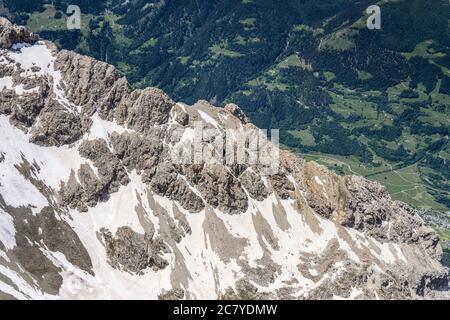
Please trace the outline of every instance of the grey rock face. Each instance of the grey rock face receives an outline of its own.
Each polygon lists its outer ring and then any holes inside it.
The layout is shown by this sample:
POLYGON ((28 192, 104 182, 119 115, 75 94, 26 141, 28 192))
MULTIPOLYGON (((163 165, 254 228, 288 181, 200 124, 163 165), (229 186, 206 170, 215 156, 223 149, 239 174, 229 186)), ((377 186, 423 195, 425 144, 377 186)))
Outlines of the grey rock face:
POLYGON ((184 180, 180 178, 173 165, 164 161, 158 167, 154 177, 152 180, 151 185, 152 189, 156 194, 167 197, 172 200, 179 202, 182 207, 192 212, 200 212, 205 206, 202 199, 192 191, 184 180))
POLYGON ((120 227, 116 233, 114 238, 108 230, 101 230, 102 235, 104 240, 110 264, 114 267, 123 269, 130 272, 137 273, 141 273, 148 268, 152 268, 155 270, 160 270, 166 268, 169 263, 160 256, 163 253, 168 252, 168 247, 159 239, 152 239, 154 235, 146 234, 142 235, 135 232, 130 227, 120 227))
POLYGON ((82 113, 90 116, 97 111, 102 119, 111 120, 115 119, 120 124, 125 124, 130 128, 140 132, 146 131, 155 124, 162 124, 168 121, 170 109, 176 104, 161 90, 154 88, 132 91, 126 79, 119 77, 117 70, 111 65, 63 49, 56 57, 55 68, 61 70, 65 84, 64 91, 67 97, 76 105, 82 106, 82 113))
POLYGON ((158 297, 159 300, 182 300, 185 296, 185 292, 183 289, 175 288, 167 291, 163 290, 163 291, 158 297))
POLYGON ((179 124, 183 126, 187 126, 189 123, 190 118, 188 113, 185 112, 179 105, 175 105, 174 109, 176 114, 175 121, 179 124))
POLYGON ((49 88, 47 84, 43 82, 38 82, 39 89, 39 93, 32 93, 26 94, 19 96, 14 95, 8 98, 15 101, 15 106, 14 104, 10 105, 11 123, 18 127, 22 126, 28 128, 32 126, 44 108, 46 103, 45 98, 48 94, 49 88), (20 104, 21 108, 16 107, 20 104))
POLYGON ((80 155, 92 161, 97 170, 97 174, 90 165, 82 164, 77 173, 80 184, 77 180, 73 171, 68 182, 62 184, 59 194, 62 205, 67 206, 73 209, 77 209, 82 212, 86 212, 89 207, 94 207, 99 201, 108 201, 110 194, 118 191, 120 187, 128 184, 130 180, 124 167, 120 161, 109 149, 104 140, 97 139, 95 140, 86 140, 82 142, 79 148, 80 155))
POLYGON ((80 55, 70 51, 63 50, 56 56, 55 69, 60 70, 65 84, 64 91, 67 97, 76 105, 82 106, 82 113, 89 116, 98 111, 102 118, 112 120, 113 111, 117 106, 121 99, 131 91, 126 80, 119 77, 115 68, 109 64, 101 62, 85 56, 80 55))
POLYGON ((44 146, 60 146, 73 143, 80 139, 90 124, 90 120, 84 123, 81 117, 77 114, 70 112, 57 101, 52 99, 49 99, 39 115, 39 122, 34 125, 31 130, 31 142, 44 146))
POLYGON ((349 204, 350 212, 352 212, 354 217, 354 224, 357 229, 364 228, 365 225, 379 225, 387 218, 386 205, 389 200, 386 191, 378 183, 371 183, 361 180, 360 181, 352 180, 356 183, 350 185, 349 190, 354 197, 349 199, 349 204), (377 202, 373 201, 377 198, 377 202))
POLYGON ((224 292, 220 298, 222 300, 256 300, 273 299, 274 296, 266 293, 262 293, 258 292, 258 288, 249 281, 245 279, 241 279, 236 282, 236 290, 229 288, 224 292))
POLYGON ((269 189, 265 185, 260 176, 251 171, 247 170, 239 176, 239 180, 252 197, 253 198, 259 201, 264 201, 270 193, 269 189))
MULTIPOLYGON (((168 120, 170 111, 175 104, 163 91, 155 88, 148 88, 141 91, 136 91, 130 96, 132 103, 125 107, 126 111, 119 107, 118 114, 125 114, 127 118, 123 119, 128 128, 133 129, 139 132, 146 132, 154 125, 158 125, 166 123, 168 120)), ((122 119, 118 117, 118 122, 121 123, 122 119)))
POLYGON ((38 40, 38 36, 30 32, 24 27, 11 24, 6 18, 0 17, 0 48, 6 49, 10 49, 14 44, 21 43, 25 43, 32 44, 38 40))
POLYGON ((426 226, 415 210, 405 204, 398 201, 392 201, 384 188, 380 184, 368 181, 359 177, 352 177, 351 182, 349 186, 350 196, 348 200, 346 212, 352 216, 353 227, 357 229, 366 231, 366 233, 383 242, 390 241, 396 241, 406 243, 419 243, 427 249, 432 255, 440 255, 436 252, 438 240, 435 233, 426 226), (385 221, 391 223, 391 227, 387 231, 385 221))
POLYGON ((41 77, 33 78, 22 78, 21 73, 25 70, 23 70, 17 66, 13 66, 9 64, 0 65, 0 76, 5 77, 11 77, 13 86, 22 85, 23 93, 18 95, 14 89, 3 89, 0 96, 0 114, 4 114, 10 116, 10 122, 15 126, 24 131, 27 131, 35 122, 46 103, 46 99, 50 93, 50 88, 47 81, 41 77), (37 89, 29 92, 24 91, 31 89, 37 89))
POLYGON ((415 295, 425 297, 428 295, 433 294, 433 292, 447 292, 449 289, 448 272, 443 271, 439 272, 427 272, 422 274, 416 278, 416 281, 413 281, 412 285, 415 290, 415 295))
POLYGON ((120 161, 112 153, 109 149, 104 140, 97 139, 95 140, 87 140, 83 141, 79 148, 80 155, 92 161, 97 168, 102 188, 105 194, 110 194, 118 191, 121 185, 127 185, 130 181, 125 169, 120 161))
POLYGON ((222 165, 210 164, 212 165, 192 165, 185 168, 185 174, 190 183, 196 186, 201 193, 208 204, 227 213, 236 214, 241 213, 246 211, 248 207, 248 199, 239 181, 222 165))
POLYGON ((284 174, 280 173, 279 173, 269 177, 269 180, 278 196, 282 199, 288 199, 291 195, 291 191, 292 193, 295 189, 292 183, 284 174))
POLYGON ((3 109, 3 113, 11 115, 10 120, 12 124, 21 129, 29 128, 33 125, 41 111, 44 107, 44 103, 37 94, 31 94, 24 97, 20 97, 13 98, 13 94, 9 97, 16 102, 21 105, 25 107, 21 108, 17 108, 12 105, 7 108, 9 109, 3 109))
POLYGON ((236 104, 230 103, 225 106, 224 109, 233 115, 237 118, 244 124, 250 123, 249 122, 249 120, 241 109, 236 104))
POLYGON ((136 169, 142 176, 144 182, 149 183, 154 175, 163 151, 163 145, 162 143, 164 131, 155 129, 147 136, 142 136, 136 133, 127 133, 119 134, 115 133, 111 135, 111 140, 114 150, 114 154, 119 158, 129 171, 136 169))
POLYGON ((85 192, 82 187, 77 181, 75 176, 75 172, 72 170, 69 180, 67 182, 63 183, 59 192, 60 199, 61 205, 71 207, 69 208, 76 209, 81 212, 86 212, 88 208, 86 203, 89 203, 85 196, 85 192))

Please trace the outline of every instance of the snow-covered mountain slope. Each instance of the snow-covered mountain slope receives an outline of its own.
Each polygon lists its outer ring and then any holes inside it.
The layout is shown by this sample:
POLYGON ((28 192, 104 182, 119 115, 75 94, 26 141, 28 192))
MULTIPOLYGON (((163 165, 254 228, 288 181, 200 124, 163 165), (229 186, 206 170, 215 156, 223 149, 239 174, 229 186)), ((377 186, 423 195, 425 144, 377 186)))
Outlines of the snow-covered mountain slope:
MULTIPOLYGON (((341 177, 314 163, 308 163, 286 151, 279 151, 279 171, 266 174, 277 158, 263 165, 234 164, 226 161, 190 164, 188 155, 174 157, 175 153, 196 141, 194 128, 200 124, 211 133, 202 152, 215 150, 216 159, 226 146, 215 144, 223 136, 229 137, 246 131, 257 132, 235 104, 218 109, 201 100, 193 106, 175 103, 159 89, 132 90, 125 79, 119 76, 113 66, 67 51, 59 52, 51 43, 40 41, 33 35, 5 20, 0 21, 0 299, 207 299, 226 298, 249 299, 282 299, 377 298, 381 299, 448 298, 449 272, 439 262, 441 251, 436 234, 425 225, 414 209, 391 199, 381 186, 358 177, 341 177)), ((245 145, 245 153, 251 155, 251 145, 245 145)))

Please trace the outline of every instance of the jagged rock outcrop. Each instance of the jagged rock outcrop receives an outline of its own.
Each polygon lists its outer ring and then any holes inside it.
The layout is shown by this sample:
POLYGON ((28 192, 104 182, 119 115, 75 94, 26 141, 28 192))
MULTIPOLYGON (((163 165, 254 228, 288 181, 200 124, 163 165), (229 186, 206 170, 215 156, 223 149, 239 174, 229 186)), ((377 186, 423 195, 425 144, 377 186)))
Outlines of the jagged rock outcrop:
POLYGON ((260 176, 251 170, 247 170, 239 176, 240 183, 241 182, 245 189, 249 192, 253 199, 261 201, 267 198, 270 192, 262 180, 260 176))
MULTIPOLYGON (((250 140, 240 141, 240 137, 254 138, 258 131, 235 104, 217 108, 203 100, 191 106, 175 102, 159 89, 133 90, 111 65, 67 51, 59 51, 50 43, 41 41, 24 30, 0 19, 0 137, 0 297, 27 298, 106 298, 196 299, 209 298, 250 299, 322 299, 337 298, 360 299, 449 299, 449 271, 439 263, 442 252, 435 232, 426 225, 413 208, 401 202, 393 200, 382 186, 359 177, 341 177, 314 162, 307 162, 287 151, 281 151, 267 163, 238 163, 239 156, 247 161, 255 153, 250 140), (30 45, 11 48, 17 42, 26 42, 30 45), (277 162, 277 171, 267 170, 273 163, 277 162)), ((277 149, 262 136, 260 141, 277 149)))
POLYGON ((270 299, 271 295, 273 299, 273 296, 270 294, 262 294, 258 292, 258 288, 250 282, 244 279, 242 279, 236 282, 236 289, 228 288, 222 295, 219 299, 226 300, 259 300, 270 299))
POLYGON ((158 166, 154 177, 151 182, 151 189, 157 194, 179 202, 182 207, 192 212, 198 212, 206 206, 203 201, 189 186, 186 181, 179 177, 175 167, 171 163, 164 162, 158 166))
POLYGON ((145 132, 151 128, 156 124, 160 125, 168 122, 170 112, 175 103, 161 90, 154 88, 148 88, 141 91, 140 90, 133 92, 130 98, 130 104, 125 103, 124 106, 125 107, 119 107, 118 112, 121 115, 125 115, 125 118, 117 117, 118 124, 125 124, 128 128, 133 129, 139 132, 145 132))
POLYGON ((115 154, 129 171, 138 170, 142 175, 144 182, 150 182, 155 174, 157 166, 160 160, 161 155, 163 151, 163 137, 164 132, 160 130, 154 130, 152 133, 144 137, 136 133, 125 133, 121 134, 113 133, 111 136, 111 140, 115 154))
POLYGON ((90 160, 94 163, 98 173, 98 177, 105 193, 110 194, 118 191, 120 186, 129 184, 130 180, 122 163, 112 153, 104 140, 97 139, 95 140, 84 140, 79 147, 79 152, 81 156, 90 160))
POLYGON ((62 205, 68 206, 73 209, 77 209, 84 212, 87 211, 87 207, 93 207, 100 201, 107 201, 110 194, 118 191, 120 187, 128 184, 130 179, 122 163, 109 149, 104 140, 97 139, 95 140, 84 140, 79 147, 79 155, 90 160, 94 164, 96 171, 88 164, 81 164, 76 178, 74 171, 71 171, 70 177, 67 183, 63 183, 59 192, 62 205))
POLYGON ((90 125, 90 121, 88 120, 83 121, 81 117, 77 114, 69 111, 56 100, 48 99, 45 104, 44 108, 39 110, 39 122, 34 125, 31 129, 31 142, 45 146, 60 146, 73 143, 79 140, 90 125))
POLYGON ((149 267, 155 270, 160 270, 166 268, 169 263, 160 256, 160 254, 168 252, 168 246, 159 238, 153 239, 153 234, 146 234, 142 235, 135 232, 130 228, 126 227, 120 227, 116 233, 114 238, 108 230, 101 230, 102 235, 105 242, 106 252, 111 264, 116 267, 123 268, 124 270, 136 273, 140 273, 144 270, 149 267))
MULTIPOLYGON (((77 180, 75 176, 75 172, 72 170, 68 181, 61 184, 61 187, 59 192, 60 200, 62 204, 71 208, 76 209, 81 212, 86 212, 88 209, 87 205, 95 205, 96 202, 88 197, 87 194, 95 194, 95 192, 86 192, 77 180)), ((93 180, 92 182, 86 182, 85 176, 83 173, 91 167, 82 166, 79 171, 80 180, 88 186, 93 187, 94 191, 98 189, 97 184, 97 180, 93 180)), ((86 177, 92 177, 89 173, 86 177)))
POLYGON ((282 173, 278 173, 269 177, 269 179, 275 191, 281 199, 286 199, 290 198, 291 194, 295 189, 292 183, 287 177, 287 176, 282 173))
POLYGON ((66 50, 63 50, 57 54, 54 64, 56 69, 61 71, 63 83, 62 88, 67 98, 78 106, 82 106, 82 113, 90 116, 96 112, 103 118, 111 120, 114 110, 120 102, 122 98, 126 97, 131 91, 130 87, 125 79, 119 77, 118 73, 114 67, 106 63, 95 60, 66 50))
POLYGON ((158 297, 159 300, 172 300, 170 301, 177 300, 182 300, 185 296, 185 292, 183 289, 175 288, 167 291, 163 290, 163 291, 158 297))
POLYGON ((246 211, 248 207, 248 198, 243 189, 239 180, 230 173, 224 166, 211 164, 213 165, 194 165, 187 167, 185 173, 186 177, 201 193, 207 203, 212 206, 224 212, 231 213, 242 213, 246 211))
POLYGON ((225 105, 224 109, 233 115, 237 118, 244 124, 250 123, 249 122, 249 120, 241 109, 235 104, 231 103, 226 105, 225 105))
POLYGON ((10 49, 14 44, 18 44, 25 43, 32 44, 38 40, 38 36, 30 32, 24 27, 11 24, 6 18, 0 17, 0 48, 6 49, 10 49))

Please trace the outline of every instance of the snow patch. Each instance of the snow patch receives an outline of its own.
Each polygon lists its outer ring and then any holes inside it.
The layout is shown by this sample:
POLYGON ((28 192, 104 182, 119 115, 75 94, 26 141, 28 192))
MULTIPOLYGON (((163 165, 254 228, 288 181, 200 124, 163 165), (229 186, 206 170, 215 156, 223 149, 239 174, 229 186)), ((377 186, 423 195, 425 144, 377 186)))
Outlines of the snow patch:
POLYGON ((7 249, 12 249, 16 246, 15 235, 16 231, 14 226, 13 219, 11 216, 1 209, 0 210, 0 241, 6 248, 7 249))
POLYGON ((314 177, 316 182, 317 183, 322 186, 324 186, 324 182, 322 181, 320 177, 316 176, 314 177))
POLYGON ((201 110, 197 110, 201 117, 204 121, 210 124, 220 131, 220 126, 217 121, 208 114, 205 112, 201 110))
POLYGON ((70 176, 71 170, 77 171, 81 164, 88 162, 80 156, 77 150, 77 146, 47 147, 42 147, 28 142, 30 137, 20 130, 10 125, 7 117, 0 114, 0 135, 2 139, 0 146, 0 152, 3 152, 7 157, 3 163, 0 163, 0 174, 9 175, 11 170, 15 171, 14 165, 17 165, 23 162, 22 156, 31 164, 35 162, 40 168, 39 172, 36 172, 35 177, 43 182, 48 186, 55 190, 59 190, 62 181, 67 182, 70 176))

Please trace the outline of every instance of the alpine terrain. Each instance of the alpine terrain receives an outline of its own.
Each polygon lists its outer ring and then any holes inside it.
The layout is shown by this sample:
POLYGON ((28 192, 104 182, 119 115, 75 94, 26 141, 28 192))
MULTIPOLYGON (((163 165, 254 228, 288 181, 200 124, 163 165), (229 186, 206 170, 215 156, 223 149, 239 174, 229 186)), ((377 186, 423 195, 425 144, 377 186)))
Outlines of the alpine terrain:
MULTIPOLYGON (((256 129, 237 105, 230 104, 220 109, 203 100, 190 105, 175 102, 161 90, 153 88, 133 89, 112 65, 66 50, 59 51, 55 45, 2 18, 0 26, 0 299, 320 299, 449 299, 449 270, 440 263, 442 251, 436 234, 408 204, 393 200, 381 184, 356 176, 340 176, 313 162, 306 162, 290 151, 279 150, 279 170, 268 175, 263 165, 248 165, 219 161, 195 164, 173 162, 173 153, 180 145, 190 145, 195 138, 193 132, 198 123, 215 133, 206 142, 204 149, 218 152, 216 140, 230 133, 256 129)), ((251 146, 246 143, 246 153, 251 154, 251 146)))
POLYGON ((421 210, 421 215, 440 235, 447 267, 450 264, 450 2, 445 0, 135 0, 0 0, 0 15, 19 25, 23 25, 63 49, 72 50, 112 64, 127 78, 133 88, 158 87, 176 100, 191 104, 201 99, 218 106, 234 103, 240 106, 251 122, 260 128, 280 129, 280 144, 305 158, 326 166, 340 175, 357 175, 382 183, 395 201, 399 200, 421 210), (367 24, 374 5, 380 9, 380 29, 368 29, 367 24), (69 8, 74 5, 79 7, 80 28, 68 28, 67 23, 77 16, 69 8))

